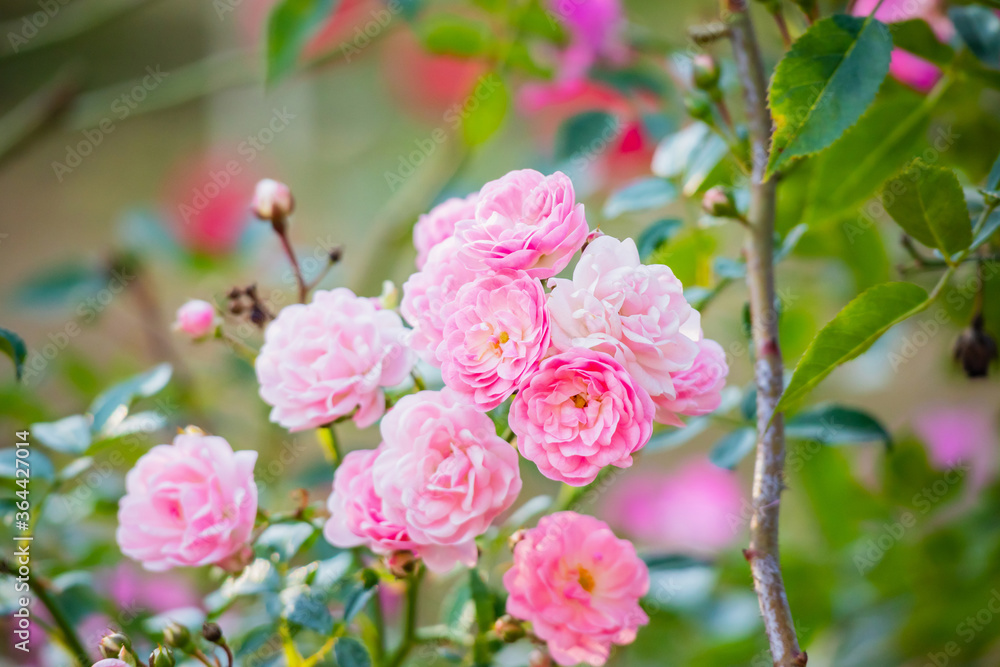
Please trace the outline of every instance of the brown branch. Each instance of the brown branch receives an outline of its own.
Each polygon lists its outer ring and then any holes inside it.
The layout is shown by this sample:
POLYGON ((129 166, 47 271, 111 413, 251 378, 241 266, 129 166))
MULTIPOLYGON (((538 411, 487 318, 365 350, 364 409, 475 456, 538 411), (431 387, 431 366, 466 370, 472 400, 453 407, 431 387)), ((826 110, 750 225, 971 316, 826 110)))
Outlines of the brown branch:
POLYGON ((750 545, 745 554, 750 565, 774 665, 778 667, 800 667, 806 664, 807 655, 800 651, 780 569, 778 536, 780 495, 784 485, 785 444, 782 415, 772 415, 783 390, 783 366, 778 337, 773 258, 776 183, 774 179, 763 180, 771 142, 772 121, 766 99, 766 74, 746 0, 729 0, 729 9, 732 13, 731 37, 740 80, 744 91, 752 148, 751 198, 748 217, 750 225, 745 250, 755 356, 755 375, 757 390, 757 420, 758 438, 753 487, 753 504, 755 511, 750 527, 750 545))

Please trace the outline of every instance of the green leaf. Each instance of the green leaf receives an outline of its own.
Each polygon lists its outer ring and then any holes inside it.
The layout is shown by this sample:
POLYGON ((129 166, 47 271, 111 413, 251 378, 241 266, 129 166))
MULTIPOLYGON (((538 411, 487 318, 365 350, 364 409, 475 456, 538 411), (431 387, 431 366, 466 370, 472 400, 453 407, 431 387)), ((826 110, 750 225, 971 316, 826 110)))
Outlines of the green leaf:
POLYGON ((826 444, 866 443, 878 441, 884 443, 887 448, 891 447, 892 439, 887 429, 874 417, 864 411, 837 405, 826 405, 799 413, 789 419, 785 425, 785 435, 790 438, 820 442, 826 444))
POLYGON ((349 622, 359 613, 365 608, 368 602, 378 591, 378 585, 367 587, 361 582, 357 582, 348 595, 344 607, 344 621, 349 622))
POLYGON ((607 219, 615 218, 627 212, 641 211, 660 208, 670 203, 676 199, 677 191, 673 184, 661 178, 652 177, 642 179, 631 183, 613 193, 606 202, 602 213, 607 219))
POLYGON ((927 292, 919 286, 904 282, 891 282, 872 287, 854 299, 823 328, 811 342, 798 364, 776 408, 776 412, 783 412, 806 394, 836 368, 846 362, 857 357, 866 350, 891 327, 930 305, 927 292))
POLYGON ((56 307, 65 307, 77 304, 105 287, 108 277, 103 271, 89 265, 65 263, 61 263, 57 268, 35 276, 17 287, 14 294, 14 301, 19 305, 35 308, 56 307))
POLYGON ((73 415, 55 422, 31 424, 30 430, 37 439, 52 450, 67 454, 82 454, 88 449, 91 443, 90 420, 82 415, 73 415))
POLYGON ((712 463, 722 468, 733 469, 754 449, 757 439, 756 431, 748 426, 729 433, 715 444, 709 454, 709 458, 712 463))
POLYGON ((371 667, 372 661, 370 656, 366 648, 362 643, 355 639, 350 637, 342 637, 337 639, 334 648, 334 653, 339 667, 371 667))
POLYGON ((0 451, 0 479, 14 479, 18 477, 17 473, 18 469, 24 470, 25 464, 18 466, 17 459, 24 461, 25 459, 17 456, 17 451, 28 451, 27 465, 30 469, 30 479, 41 479, 50 482, 54 477, 54 468, 51 462, 41 449, 34 448, 7 448, 0 451))
POLYGON ((981 61, 989 67, 996 68, 1000 63, 1000 18, 993 11, 981 6, 971 5, 963 7, 954 7, 949 10, 949 16, 962 39, 968 46, 970 51, 981 61))
POLYGON ((135 376, 106 390, 95 399, 87 411, 93 418, 92 429, 94 433, 106 433, 120 426, 127 416, 132 402, 138 398, 151 396, 162 390, 170 380, 173 368, 167 363, 163 363, 144 373, 135 376))
POLYGON ((890 24, 889 26, 894 46, 905 50, 938 65, 948 65, 954 57, 955 53, 951 47, 940 41, 927 22, 922 19, 912 19, 890 24))
POLYGON ((4 328, 0 328, 0 350, 5 354, 13 361, 15 368, 15 377, 19 382, 22 377, 24 364, 27 354, 27 348, 22 338, 13 332, 4 328))
POLYGON ((678 219, 669 218, 658 220, 644 229, 640 234, 636 242, 640 258, 645 261, 662 245, 670 241, 679 232, 684 228, 684 222, 678 219))
POLYGON ((903 97, 877 102, 862 118, 828 149, 814 158, 815 165, 810 183, 807 203, 802 219, 811 226, 849 214, 857 219, 857 209, 906 163, 916 154, 929 126, 929 107, 920 104, 920 96, 906 92, 903 97))
POLYGON ((71 480, 90 469, 93 465, 95 461, 92 456, 84 456, 76 459, 59 471, 57 478, 59 482, 65 482, 71 480))
POLYGON ((281 561, 289 561, 299 552, 316 531, 315 526, 306 522, 296 521, 272 524, 261 533, 254 545, 255 554, 262 558, 269 558, 276 556, 281 561))
POLYGON ((117 438, 138 433, 148 433, 162 429, 167 425, 167 420, 163 415, 155 411, 151 410, 136 413, 129 416, 113 428, 105 428, 103 435, 106 438, 117 438))
POLYGON ((237 597, 252 595, 276 591, 280 583, 280 576, 273 564, 268 560, 257 558, 237 576, 226 579, 215 596, 215 603, 208 606, 209 610, 215 610, 237 597))
POLYGON ((282 605, 281 617, 294 625, 310 629, 325 635, 331 633, 333 626, 333 618, 323 598, 308 586, 293 586, 281 591, 280 598, 282 605))
POLYGON ((578 155, 583 159, 592 159, 602 153, 621 131, 621 123, 615 115, 602 111, 587 111, 570 117, 560 126, 555 142, 555 159, 560 160, 568 160, 578 155))
POLYGON ((509 103, 509 92, 501 76, 496 72, 491 72, 482 76, 477 82, 471 95, 466 99, 461 111, 463 119, 462 132, 466 144, 473 147, 480 145, 489 139, 500 127, 505 117, 509 103))
POLYGON ((460 57, 470 57, 482 55, 489 47, 491 34, 488 26, 482 23, 459 15, 438 14, 428 18, 420 27, 419 33, 424 46, 430 53, 460 57))
POLYGON ((664 555, 649 556, 642 558, 651 571, 664 571, 708 567, 712 564, 708 561, 692 557, 684 554, 662 554, 664 555))
POLYGON ((492 594, 488 587, 482 579, 476 567, 469 570, 469 586, 471 597, 475 605, 476 617, 480 632, 488 632, 492 627, 495 621, 493 598, 492 594))
POLYGON ((280 0, 271 11, 267 24, 266 79, 269 84, 275 83, 294 69, 302 50, 312 36, 335 9, 336 3, 332 0, 280 0))
POLYGON ((967 210, 963 191, 957 177, 950 169, 929 165, 919 158, 910 164, 900 176, 891 180, 884 185, 881 192, 881 200, 887 211, 908 234, 928 247, 940 249, 947 257, 966 249, 972 242, 972 227, 967 210))
POLYGON ((836 15, 817 22, 798 39, 776 68, 769 91, 769 99, 775 126, 766 178, 791 159, 815 153, 830 145, 859 119, 872 102, 888 71, 892 42, 887 26, 873 18, 836 15))
POLYGON ((1000 156, 994 163, 988 175, 985 183, 983 189, 987 193, 995 197, 1000 197, 1000 156))

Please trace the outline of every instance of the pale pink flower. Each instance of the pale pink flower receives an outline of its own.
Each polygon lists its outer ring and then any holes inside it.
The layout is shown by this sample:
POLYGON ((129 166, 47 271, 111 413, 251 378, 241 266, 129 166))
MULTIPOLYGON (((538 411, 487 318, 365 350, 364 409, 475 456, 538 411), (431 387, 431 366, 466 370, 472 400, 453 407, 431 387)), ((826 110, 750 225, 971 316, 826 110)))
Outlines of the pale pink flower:
POLYGON ((122 660, 115 658, 106 658, 94 663, 92 667, 130 667, 130 665, 122 660))
POLYGON ((674 472, 668 474, 648 473, 628 479, 613 488, 606 506, 606 515, 612 524, 637 540, 661 550, 700 554, 711 554, 729 546, 739 539, 749 519, 744 510, 745 497, 736 474, 703 460, 696 460, 684 464, 674 472))
POLYGON ((649 589, 649 571, 630 542, 616 537, 607 524, 595 518, 571 512, 559 512, 542 518, 514 548, 513 565, 503 576, 504 585, 510 594, 506 604, 507 612, 517 618, 532 622, 533 633, 546 642, 552 658, 561 665, 568 666, 582 663, 598 666, 607 662, 612 644, 625 645, 634 641, 637 629, 649 620, 638 603, 649 589))
POLYGON ((290 189, 286 184, 270 179, 263 179, 256 184, 250 210, 259 218, 263 220, 272 220, 276 214, 284 218, 290 214, 294 207, 294 201, 290 189))
POLYGON ((363 545, 380 554, 387 554, 399 550, 416 551, 403 526, 387 521, 384 516, 382 499, 375 493, 372 474, 374 461, 385 448, 381 447, 375 450, 359 450, 348 453, 335 473, 333 491, 328 501, 330 517, 324 528, 324 536, 333 545, 342 548, 350 548, 363 545))
POLYGON ((413 365, 413 355, 408 346, 409 333, 398 314, 389 310, 380 310, 369 299, 359 297, 345 287, 316 292, 310 304, 294 304, 283 309, 265 331, 265 342, 256 361, 256 371, 262 399, 273 407, 269 418, 293 432, 317 427, 351 415, 359 427, 369 426, 379 419, 385 410, 384 388, 399 384, 406 378, 413 365))
POLYGON ((457 224, 461 221, 474 219, 478 196, 478 192, 469 195, 464 198, 451 198, 439 204, 428 213, 419 216, 413 231, 413 241, 418 254, 416 260, 416 265, 418 269, 424 268, 432 248, 449 238, 453 235, 457 224))
POLYGON ((521 488, 517 454, 514 448, 498 436, 490 417, 456 400, 450 391, 441 392, 425 391, 402 397, 380 424, 383 440, 382 451, 374 460, 372 471, 375 493, 383 499, 382 514, 386 523, 403 526, 429 569, 445 572, 459 562, 471 567, 477 560, 476 537, 484 533, 495 518, 513 504, 521 488))
MULTIPOLYGON (((923 19, 929 24, 939 41, 948 42, 954 34, 954 28, 944 11, 943 4, 940 0, 885 0, 875 13, 875 18, 885 23, 901 22, 913 19, 923 19)), ((922 58, 899 48, 894 48, 892 54, 890 65, 890 74, 900 81, 922 92, 928 92, 941 77, 941 70, 934 64, 922 58)), ((858 0, 852 10, 853 15, 864 16, 870 14, 877 4, 879 0, 858 0)))
POLYGON ((499 179, 488 183, 481 189, 475 219, 459 222, 454 233, 462 242, 460 249, 463 260, 470 269, 481 270, 485 268, 494 270, 519 269, 527 271, 532 277, 544 279, 555 275, 568 265, 576 251, 581 248, 588 234, 588 227, 582 204, 576 204, 572 181, 560 171, 548 176, 533 170, 528 169, 511 172, 499 179))
POLYGON ((549 347, 549 325, 545 307, 546 296, 541 284, 522 271, 505 271, 485 276, 463 286, 452 301, 444 306, 445 323, 441 342, 436 351, 445 384, 482 411, 493 409, 513 393, 519 384, 535 370, 549 347))
POLYGON ((207 335, 213 331, 217 322, 216 310, 212 304, 203 300, 190 300, 179 308, 176 314, 176 320, 173 326, 174 330, 179 331, 193 338, 200 338, 207 335))
POLYGON ((667 425, 683 426, 683 422, 678 415, 689 416, 698 416, 708 414, 718 408, 721 402, 721 393, 725 385, 728 369, 724 350, 715 340, 703 339, 698 342, 699 350, 692 367, 671 375, 676 393, 674 399, 663 393, 653 399, 656 406, 656 421, 667 425))
POLYGON ((963 465, 968 472, 967 484, 972 488, 980 488, 996 476, 998 441, 996 416, 989 411, 975 407, 935 407, 921 411, 914 417, 913 424, 915 432, 925 442, 930 463, 937 469, 944 470, 963 465))
POLYGON ((423 269, 411 275, 404 285, 400 311, 406 320, 414 329, 410 345, 422 360, 435 366, 441 366, 435 353, 443 337, 445 308, 455 297, 462 286, 473 281, 478 274, 466 268, 458 255, 459 241, 452 237, 432 248, 423 269))
POLYGON ((608 465, 624 468, 632 466, 631 454, 646 444, 652 432, 654 405, 647 392, 636 384, 624 368, 608 354, 591 350, 575 349, 546 359, 522 386, 511 406, 509 424, 517 438, 518 448, 524 457, 534 462, 545 477, 576 486, 591 483, 602 468, 608 465))
POLYGON ((124 555, 141 562, 147 570, 160 571, 178 566, 228 565, 239 559, 245 550, 253 528, 257 509, 257 489, 252 472, 258 454, 254 451, 234 451, 224 438, 206 435, 195 429, 190 428, 174 438, 172 445, 157 445, 144 454, 126 476, 126 494, 119 503, 117 541, 124 555))
POLYGON ((655 400, 661 395, 677 398, 672 376, 691 367, 697 355, 698 315, 684 298, 682 285, 666 265, 641 265, 635 243, 631 239, 619 240, 610 236, 601 236, 590 243, 582 254, 571 279, 551 279, 548 284, 553 288, 548 301, 553 346, 560 351, 583 348, 605 352, 615 358, 655 400))

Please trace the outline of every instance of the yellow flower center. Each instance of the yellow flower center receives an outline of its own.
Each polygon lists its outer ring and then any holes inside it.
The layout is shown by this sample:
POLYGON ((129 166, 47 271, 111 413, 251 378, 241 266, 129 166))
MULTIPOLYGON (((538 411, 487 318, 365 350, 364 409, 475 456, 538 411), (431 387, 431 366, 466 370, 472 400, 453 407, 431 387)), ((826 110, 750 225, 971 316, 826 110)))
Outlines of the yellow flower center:
POLYGON ((589 593, 593 591, 595 584, 594 579, 590 572, 581 566, 578 570, 578 581, 582 588, 589 593))
POLYGON ((577 408, 583 408, 587 406, 588 402, 587 398, 582 392, 573 396, 572 400, 574 404, 577 408))

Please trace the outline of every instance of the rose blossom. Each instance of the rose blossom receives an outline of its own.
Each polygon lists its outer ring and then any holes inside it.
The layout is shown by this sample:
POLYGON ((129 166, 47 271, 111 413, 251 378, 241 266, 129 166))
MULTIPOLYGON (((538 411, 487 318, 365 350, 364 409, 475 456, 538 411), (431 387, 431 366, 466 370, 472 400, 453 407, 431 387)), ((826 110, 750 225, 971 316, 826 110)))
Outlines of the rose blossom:
POLYGON ((514 502, 521 488, 517 454, 512 446, 496 435, 493 423, 489 417, 458 401, 451 391, 425 391, 402 397, 380 424, 384 449, 374 460, 372 467, 375 493, 382 498, 384 522, 404 527, 427 566, 434 571, 448 571, 457 561, 472 567, 477 560, 476 537, 486 531, 491 522, 514 502))
POLYGON ((174 438, 172 445, 157 445, 144 454, 126 476, 126 494, 119 503, 117 541, 124 555, 142 562, 147 570, 160 571, 177 566, 228 565, 242 557, 253 528, 257 509, 257 489, 252 472, 258 454, 254 451, 234 451, 224 438, 206 435, 197 429, 190 427, 174 438))
POLYGON ((522 387, 512 403, 509 420, 511 429, 518 436, 517 445, 523 456, 536 463, 545 477, 576 486, 591 483, 603 467, 609 465, 627 469, 632 463, 631 454, 646 444, 652 431, 654 405, 647 392, 636 384, 624 368, 608 354, 591 350, 576 349, 546 359, 522 387))
POLYGON ((527 531, 524 538, 514 547, 513 566, 503 577, 504 586, 510 593, 506 605, 507 612, 516 617, 531 622, 534 634, 546 641, 552 658, 561 665, 575 665, 581 662, 596 666, 607 662, 612 644, 629 644, 635 639, 637 628, 649 621, 637 602, 649 589, 649 569, 638 557, 632 544, 616 537, 607 524, 595 518, 571 512, 559 512, 541 518, 537 526, 527 531))
POLYGON ((585 241, 588 231, 583 204, 575 204, 575 194, 571 180, 561 172, 546 176, 534 170, 527 169, 512 172, 483 186, 476 209, 476 219, 463 221, 456 226, 455 234, 462 242, 460 249, 463 260, 471 270, 523 269, 533 277, 544 279, 555 275, 568 265, 572 257, 585 241))
POLYGON ((382 499, 375 493, 372 466, 377 456, 384 451, 384 446, 374 450, 359 450, 348 453, 335 473, 332 493, 328 501, 330 517, 324 528, 324 536, 333 545, 342 548, 349 548, 364 545, 381 554, 387 554, 397 550, 415 550, 403 526, 386 521, 382 508, 382 499))
POLYGON ((444 309, 455 297, 461 287, 476 278, 476 273, 466 268, 458 256, 459 242, 452 237, 432 248, 423 269, 411 275, 403 286, 403 297, 399 308, 406 320, 414 329, 410 345, 424 361, 435 366, 441 366, 436 356, 437 347, 441 343, 444 324, 444 309))
POLYGON ((534 371, 549 347, 549 325, 545 307, 545 294, 541 284, 522 271, 505 271, 477 279, 463 286, 452 301, 444 306, 445 323, 441 341, 436 351, 445 384, 482 411, 493 409, 511 395, 523 379, 534 371))
POLYGON ((692 367, 671 375, 677 397, 671 398, 665 394, 653 398, 656 407, 656 421, 667 425, 684 426, 678 415, 695 416, 708 414, 718 408, 721 402, 721 392, 725 385, 728 369, 724 350, 715 340, 703 339, 698 342, 699 350, 692 367))
POLYGON ((200 338, 207 335, 214 330, 216 322, 216 313, 212 304, 202 300, 190 300, 179 308, 176 314, 176 320, 173 326, 174 330, 180 331, 193 338, 200 338))
POLYGON ((439 204, 426 214, 419 216, 413 231, 413 241, 418 253, 416 260, 416 265, 418 269, 424 268, 431 249, 454 234, 455 228, 460 221, 474 219, 479 193, 477 192, 463 198, 451 198, 439 204))
POLYGON ((615 358, 655 400, 660 395, 676 398, 673 375, 691 367, 698 352, 698 344, 689 335, 697 335, 698 315, 684 298, 682 285, 666 265, 641 265, 635 243, 631 239, 619 240, 610 236, 601 236, 588 245, 575 268, 572 279, 552 279, 548 305, 552 329, 552 344, 559 351, 584 348, 606 352, 615 358))
POLYGON ((262 399, 273 407, 269 418, 294 432, 317 427, 351 414, 358 427, 366 427, 378 420, 386 408, 383 388, 402 383, 413 366, 413 356, 407 345, 408 332, 396 312, 378 309, 369 299, 358 297, 350 289, 338 288, 333 290, 316 292, 310 304, 294 304, 283 309, 265 331, 265 342, 256 361, 256 370, 262 399))

